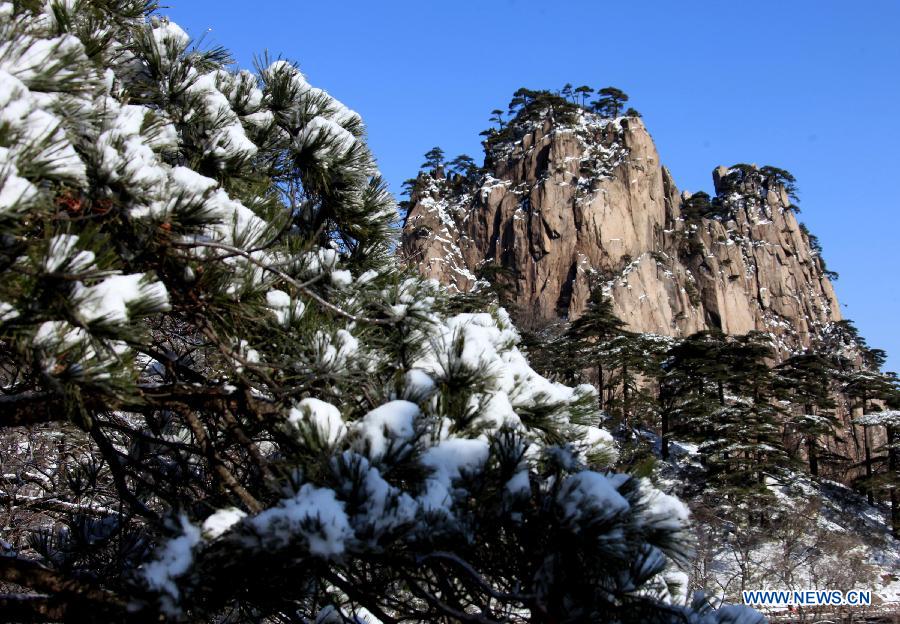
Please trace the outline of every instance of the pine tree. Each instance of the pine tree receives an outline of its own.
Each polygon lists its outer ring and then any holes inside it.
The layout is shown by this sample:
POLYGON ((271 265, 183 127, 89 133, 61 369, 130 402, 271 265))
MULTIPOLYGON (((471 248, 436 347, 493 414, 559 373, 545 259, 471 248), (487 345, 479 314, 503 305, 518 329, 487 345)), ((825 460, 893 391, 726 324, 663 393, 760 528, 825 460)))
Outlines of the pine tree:
POLYGON ((0 579, 21 593, 0 595, 0 607, 9 619, 92 622, 195 621, 355 621, 368 613, 382 621, 576 622, 580 621, 754 623, 763 618, 745 609, 668 605, 664 572, 687 556, 687 510, 644 481, 608 472, 613 452, 599 428, 594 391, 554 384, 533 372, 516 346, 518 336, 503 309, 449 315, 444 292, 399 268, 391 256, 397 207, 377 174, 359 116, 308 82, 293 63, 263 59, 258 73, 233 70, 224 50, 196 51, 183 31, 141 0, 0 4, 0 98, 5 122, 0 137, 0 346, 3 436, 15 441, 23 425, 41 425, 37 438, 57 447, 53 476, 3 500, 23 524, 39 510, 30 538, 3 546, 0 579))
POLYGON ((425 161, 420 167, 428 170, 433 171, 443 166, 445 162, 445 155, 443 150, 439 147, 436 146, 432 148, 424 155, 425 161))
POLYGON ((618 117, 623 104, 629 100, 628 95, 616 87, 607 87, 598 90, 597 93, 599 97, 594 103, 594 107, 597 112, 604 117, 616 119, 618 117))
POLYGON ((712 198, 705 192, 700 191, 690 195, 682 205, 682 214, 684 219, 689 222, 695 222, 705 218, 727 218, 729 213, 727 208, 722 201, 720 197, 712 198))
MULTIPOLYGON (((781 186, 787 192, 788 196, 796 202, 799 200, 796 179, 792 174, 784 169, 768 165, 760 168, 759 172, 766 181, 766 185, 774 185, 781 186)), ((795 205, 791 207, 799 211, 795 205)))
POLYGON ((712 437, 712 421, 714 412, 726 405, 724 387, 729 372, 722 354, 725 347, 725 336, 718 331, 702 331, 692 335, 673 346, 668 352, 661 368, 659 400, 662 423, 662 458, 668 459, 669 433, 679 433, 702 442, 712 437))
POLYGON ((582 315, 571 323, 565 335, 566 341, 570 346, 575 366, 582 369, 596 369, 599 407, 602 411, 607 408, 612 396, 611 390, 606 383, 612 372, 608 370, 608 347, 616 339, 624 334, 624 323, 614 315, 611 299, 605 296, 601 288, 595 288, 592 292, 582 315))
POLYGON ((567 369, 595 370, 599 401, 599 408, 609 413, 626 434, 630 435, 636 413, 640 410, 646 417, 655 404, 645 378, 655 375, 659 362, 654 357, 659 349, 653 337, 627 331, 624 323, 614 314, 611 299, 604 295, 601 288, 594 288, 582 316, 571 322, 561 339, 567 369))
POLYGON ((776 406, 774 380, 767 362, 774 358, 767 336, 755 332, 736 337, 727 337, 719 332, 704 331, 693 335, 671 348, 663 363, 659 401, 665 439, 662 444, 665 458, 668 454, 668 433, 673 430, 697 442, 710 486, 744 509, 752 510, 770 497, 765 482, 766 475, 777 475, 787 462, 781 443, 780 413, 776 406))
POLYGON ((723 355, 729 372, 725 387, 734 398, 717 427, 726 443, 720 448, 724 482, 734 488, 746 500, 770 497, 764 482, 766 474, 775 475, 786 465, 786 457, 781 442, 780 411, 776 404, 773 372, 768 363, 775 358, 770 337, 759 332, 751 332, 743 336, 731 338, 723 355))
POLYGON ((491 117, 490 121, 497 124, 502 131, 504 124, 503 115, 503 111, 499 109, 495 109, 491 111, 491 117))
POLYGON ((583 108, 586 104, 586 100, 594 93, 594 89, 586 85, 582 85, 576 88, 575 88, 573 92, 576 97, 579 95, 581 96, 581 105, 583 108))
POLYGON ((888 488, 891 505, 891 521, 893 538, 900 540, 900 389, 895 385, 895 389, 885 400, 885 409, 880 415, 880 420, 885 429, 885 452, 887 456, 886 474, 883 483, 888 488))
POLYGON ((515 116, 519 111, 521 109, 527 106, 535 96, 535 91, 522 87, 515 91, 511 100, 508 106, 508 111, 511 116, 515 116))
POLYGON ((568 323, 564 321, 531 329, 519 329, 522 336, 521 346, 528 356, 529 362, 536 372, 549 379, 570 385, 576 385, 587 382, 583 368, 579 368, 579 360, 572 357, 572 351, 570 343, 566 337, 568 323))
POLYGON ((563 87, 560 93, 562 97, 568 100, 574 100, 574 94, 573 87, 570 83, 566 83, 563 87))
POLYGON ((893 374, 882 374, 877 368, 884 359, 879 350, 865 350, 862 361, 869 363, 866 367, 847 375, 843 391, 850 399, 856 402, 856 407, 861 411, 861 417, 854 422, 863 427, 863 441, 865 478, 859 483, 865 491, 869 504, 874 504, 876 487, 874 487, 875 469, 870 428, 872 424, 867 417, 873 411, 879 411, 880 407, 876 402, 886 401, 895 396, 897 380, 893 374), (876 368, 868 368, 874 364, 876 368))
POLYGON ((400 217, 402 226, 405 226, 408 218, 411 205, 411 201, 418 182, 418 178, 409 178, 402 183, 401 190, 401 195, 406 198, 398 203, 398 208, 400 212, 400 217))
POLYGON ((473 179, 478 170, 478 168, 473 158, 465 154, 461 154, 452 160, 449 164, 448 168, 453 172, 465 178, 473 179))
POLYGON ((866 437, 867 450, 866 455, 867 475, 864 485, 868 493, 880 489, 887 489, 891 505, 891 521, 892 533, 895 539, 900 539, 900 487, 900 413, 897 389, 885 401, 887 409, 872 411, 855 419, 854 423, 863 426, 866 437), (869 428, 877 430, 883 428, 885 442, 883 446, 869 450, 869 428), (872 454, 882 453, 873 459, 872 454))
POLYGON ((805 438, 810 475, 819 476, 819 438, 836 436, 840 424, 833 412, 835 405, 831 384, 833 373, 826 359, 815 352, 806 352, 789 358, 777 366, 775 383, 776 393, 802 408, 802 413, 791 420, 791 425, 805 438))
MULTIPOLYGON (((854 370, 856 363, 854 357, 864 342, 853 322, 849 319, 842 319, 831 324, 827 327, 814 346, 816 352, 820 353, 827 359, 832 370, 837 378, 854 370)), ((810 247, 815 251, 822 252, 815 237, 805 231, 805 227, 801 224, 800 230, 810 237, 810 247)))
POLYGON ((692 194, 689 198, 685 200, 682 206, 682 214, 684 219, 689 222, 694 222, 708 216, 712 209, 712 202, 709 194, 701 191, 692 194))

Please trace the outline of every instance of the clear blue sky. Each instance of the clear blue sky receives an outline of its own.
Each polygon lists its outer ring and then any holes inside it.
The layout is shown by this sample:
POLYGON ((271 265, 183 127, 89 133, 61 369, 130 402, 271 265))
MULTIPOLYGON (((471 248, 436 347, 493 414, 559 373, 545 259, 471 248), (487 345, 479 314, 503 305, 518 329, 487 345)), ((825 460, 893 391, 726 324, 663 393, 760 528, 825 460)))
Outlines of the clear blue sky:
POLYGON ((490 110, 505 107, 517 87, 556 89, 567 83, 622 87, 645 119, 665 163, 682 190, 711 190, 711 172, 715 165, 748 162, 785 167, 798 178, 803 220, 821 240, 829 268, 841 274, 836 286, 845 316, 854 320, 870 344, 889 351, 888 369, 900 370, 900 333, 896 330, 900 307, 900 239, 900 3, 896 0, 760 0, 755 2, 558 0, 432 1, 170 0, 165 12, 196 38, 206 33, 205 43, 229 47, 240 65, 248 68, 256 55, 266 50, 297 62, 312 84, 325 89, 364 116, 370 144, 395 193, 404 179, 415 175, 424 152, 438 144, 451 156, 465 152, 481 160, 479 131, 487 127, 490 110))

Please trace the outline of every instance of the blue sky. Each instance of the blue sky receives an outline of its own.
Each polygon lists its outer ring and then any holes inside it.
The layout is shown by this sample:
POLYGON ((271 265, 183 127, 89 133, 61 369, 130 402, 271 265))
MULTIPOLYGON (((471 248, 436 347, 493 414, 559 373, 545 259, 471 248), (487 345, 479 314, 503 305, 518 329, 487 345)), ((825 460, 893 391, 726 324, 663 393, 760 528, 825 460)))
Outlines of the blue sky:
POLYGON ((404 179, 415 175, 425 151, 438 144, 451 156, 465 152, 481 160, 480 136, 492 109, 505 107, 517 87, 556 89, 566 83, 621 87, 641 113, 680 189, 711 191, 711 171, 716 165, 752 162, 786 168, 799 179, 801 218, 820 239, 829 268, 841 274, 836 286, 845 316, 854 320, 870 344, 889 351, 888 369, 900 369, 900 332, 895 330, 900 287, 898 227, 900 223, 900 3, 895 0, 760 0, 756 2, 559 0, 552 2, 517 0, 434 2, 429 1, 171 0, 167 13, 193 36, 230 49, 241 66, 247 67, 264 51, 296 61, 313 85, 323 88, 361 114, 368 126, 369 142, 395 193, 404 179))

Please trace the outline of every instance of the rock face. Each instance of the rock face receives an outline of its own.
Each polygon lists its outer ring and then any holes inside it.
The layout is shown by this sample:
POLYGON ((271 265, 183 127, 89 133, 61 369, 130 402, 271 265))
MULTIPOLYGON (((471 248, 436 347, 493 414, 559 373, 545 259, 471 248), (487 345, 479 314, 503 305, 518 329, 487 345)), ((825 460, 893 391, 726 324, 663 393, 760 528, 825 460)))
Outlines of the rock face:
POLYGON ((475 179, 445 175, 440 169, 420 175, 412 195, 401 247, 402 256, 425 274, 460 292, 477 288, 479 275, 503 285, 520 324, 536 326, 562 318, 575 318, 583 311, 591 289, 601 285, 612 297, 617 314, 635 331, 681 337, 709 327, 737 335, 756 329, 771 334, 782 353, 809 346, 831 322, 840 320, 840 311, 823 262, 809 235, 796 219, 783 180, 765 169, 744 165, 714 171, 716 196, 698 213, 701 198, 679 193, 667 169, 662 166, 653 141, 640 119, 632 116, 607 121, 583 110, 563 124, 549 114, 518 129, 509 140, 490 145, 486 162, 493 163, 490 172, 475 179))

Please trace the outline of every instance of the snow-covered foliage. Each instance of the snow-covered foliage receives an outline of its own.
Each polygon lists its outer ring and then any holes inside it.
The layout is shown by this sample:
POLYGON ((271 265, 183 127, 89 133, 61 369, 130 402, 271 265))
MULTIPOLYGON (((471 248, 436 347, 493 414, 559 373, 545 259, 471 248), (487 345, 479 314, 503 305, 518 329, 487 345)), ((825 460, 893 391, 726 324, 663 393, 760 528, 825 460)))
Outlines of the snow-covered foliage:
POLYGON ((615 448, 600 425, 593 388, 555 384, 533 371, 516 345, 520 338, 502 309, 456 314, 437 285, 405 274, 388 259, 396 210, 366 145, 361 119, 285 61, 266 62, 259 74, 230 70, 225 52, 194 49, 186 32, 135 0, 0 4, 0 259, 0 352, 6 424, 69 427, 59 439, 54 482, 38 481, 49 517, 66 527, 53 538, 14 545, 11 568, 40 561, 89 588, 61 606, 66 617, 195 620, 263 621, 268 620, 332 621, 340 615, 429 622, 479 613, 480 621, 648 621, 757 622, 754 612, 671 605, 667 581, 689 553, 684 509, 641 480, 609 471, 615 448))
MULTIPOLYGON (((844 589, 853 586, 873 591, 873 612, 895 609, 899 600, 896 579, 900 566, 900 556, 891 529, 890 509, 867 504, 865 496, 837 482, 814 478, 796 471, 789 471, 778 479, 767 479, 766 487, 773 497, 764 510, 765 526, 752 526, 747 523, 747 508, 734 513, 717 489, 712 489, 703 495, 694 494, 689 502, 701 515, 694 527, 699 536, 695 558, 687 577, 690 589, 704 587, 720 599, 739 600, 742 587, 801 589, 844 589)), ((696 471, 702 469, 697 446, 681 441, 672 443, 672 461, 662 465, 657 479, 661 488, 684 492, 697 482, 696 471)), ((817 612, 830 613, 834 607, 806 608, 808 618, 817 612)))

